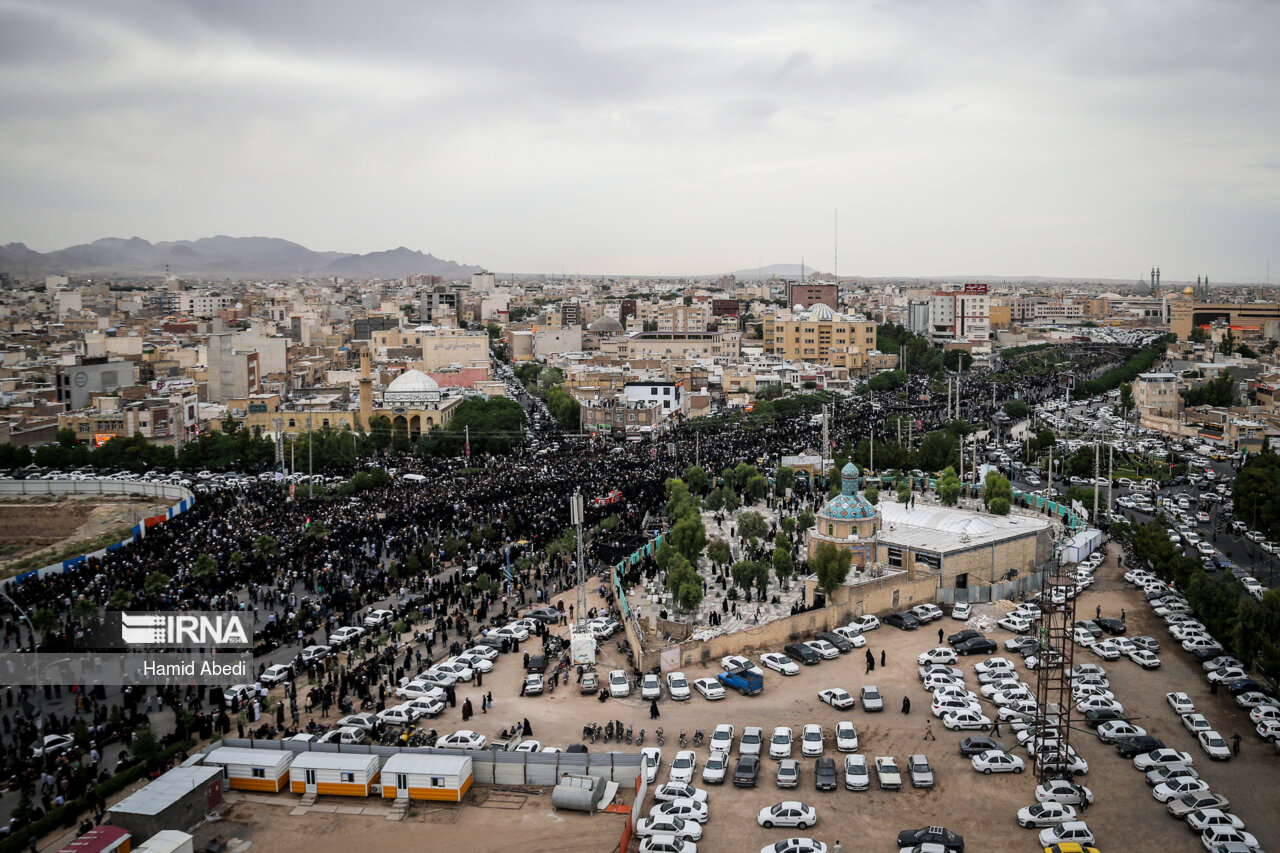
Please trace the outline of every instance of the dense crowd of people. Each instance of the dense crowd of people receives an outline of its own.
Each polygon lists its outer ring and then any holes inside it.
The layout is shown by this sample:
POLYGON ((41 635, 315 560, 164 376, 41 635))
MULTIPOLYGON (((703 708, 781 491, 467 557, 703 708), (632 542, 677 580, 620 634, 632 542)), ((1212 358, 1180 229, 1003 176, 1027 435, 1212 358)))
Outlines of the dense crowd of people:
MULTIPOLYGON (((712 425, 680 423, 653 442, 620 443, 563 435, 543 425, 537 449, 525 445, 502 457, 443 459, 408 457, 386 460, 401 476, 352 498, 291 496, 281 485, 267 481, 203 495, 190 510, 152 529, 137 542, 63 573, 3 584, 4 649, 57 649, 75 641, 78 601, 141 610, 253 610, 257 652, 323 640, 331 626, 358 624, 364 609, 385 601, 413 602, 407 617, 419 642, 410 647, 367 648, 362 663, 339 673, 294 662, 309 675, 299 696, 297 679, 274 712, 279 729, 297 721, 299 707, 379 707, 386 699, 386 684, 472 637, 477 628, 524 606, 547 602, 576 583, 577 567, 573 550, 553 547, 569 524, 568 496, 579 489, 585 500, 588 526, 615 515, 616 526, 596 528, 587 552, 587 570, 598 571, 648 541, 644 520, 662 512, 665 480, 697 462, 711 474, 745 461, 768 471, 782 454, 819 449, 821 430, 806 416, 781 417, 748 427, 727 415, 712 425), (57 621, 33 636, 31 614, 51 613, 57 621), (456 569, 475 565, 486 582, 472 585, 456 569), (216 572, 196 570, 202 554, 216 561, 216 572), (596 502, 616 489, 622 496, 615 503, 596 502), (422 474, 426 480, 405 481, 405 473, 422 474)), ((0 779, 29 792, 37 814, 87 790, 112 772, 100 759, 103 745, 162 715, 172 715, 173 738, 229 732, 241 707, 228 707, 220 690, 134 687, 109 697, 102 687, 68 686, 38 690, 10 684, 0 696, 0 779), (32 751, 46 735, 77 732, 77 719, 88 729, 74 749, 37 758, 32 751)), ((941 427, 952 417, 927 376, 913 376, 904 390, 848 396, 834 402, 829 435, 837 447, 875 433, 879 441, 894 438, 887 419, 906 412, 925 430, 941 427)), ((1031 403, 1059 392, 1052 377, 1031 377, 994 388, 991 372, 972 368, 958 379, 968 418, 987 418, 1012 392, 1031 403)), ((824 495, 802 493, 792 497, 791 508, 815 507, 824 495)), ((249 699, 251 732, 259 710, 249 699)))

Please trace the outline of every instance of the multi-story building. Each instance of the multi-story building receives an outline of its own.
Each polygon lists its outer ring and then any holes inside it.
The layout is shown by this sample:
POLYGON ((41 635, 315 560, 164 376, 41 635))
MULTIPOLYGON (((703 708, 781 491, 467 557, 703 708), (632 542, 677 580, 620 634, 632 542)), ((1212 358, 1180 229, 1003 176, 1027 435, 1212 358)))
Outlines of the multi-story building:
POLYGON ((929 302, 925 300, 910 300, 905 311, 905 326, 913 333, 923 336, 928 336, 930 331, 929 324, 929 302))
POLYGON ((624 393, 628 403, 655 402, 660 403, 663 414, 667 416, 680 415, 688 415, 688 401, 683 382, 659 381, 634 381, 624 384, 624 393))
POLYGON ((224 402, 230 398, 245 397, 259 391, 261 378, 259 357, 257 351, 239 351, 234 348, 233 337, 229 332, 210 335, 207 346, 207 381, 208 399, 212 402, 224 402))
POLYGON ((419 302, 419 314, 423 323, 438 325, 456 326, 458 322, 460 302, 458 292, 438 286, 423 294, 419 302))
POLYGON ((617 349, 616 355, 620 358, 665 358, 672 359, 705 358, 736 360, 740 357, 741 333, 735 331, 674 334, 646 332, 615 338, 617 349))
POLYGON ((581 408, 582 428, 584 432, 608 435, 621 439, 627 436, 650 433, 661 426, 667 418, 659 401, 630 401, 623 397, 580 401, 581 408))
POLYGON ((657 331, 661 333, 681 334, 707 331, 709 316, 708 307, 703 303, 697 303, 687 306, 680 304, 669 304, 661 306, 657 314, 657 331))
POLYGON ((711 312, 714 317, 739 317, 740 307, 738 299, 717 298, 711 299, 711 312))
POLYGON ((877 349, 877 331, 875 322, 859 316, 839 314, 824 303, 818 303, 806 311, 780 311, 764 319, 764 352, 790 359, 830 364, 833 347, 845 353, 847 347, 858 347, 864 353, 877 349))
POLYGON ((1177 417, 1182 408, 1183 402, 1178 390, 1178 377, 1172 373, 1144 373, 1138 375, 1133 384, 1135 404, 1140 415, 1167 418, 1177 417))
POLYGON ((92 397, 135 385, 135 368, 132 362, 120 360, 109 361, 104 357, 83 359, 80 363, 60 368, 56 377, 56 399, 70 409, 79 409, 88 406, 92 397))
POLYGON ((424 370, 428 373, 453 364, 468 366, 478 363, 488 365, 489 361, 489 341, 487 333, 434 328, 423 326, 415 331, 421 335, 424 370))
POLYGON ((820 284, 805 282, 793 282, 787 284, 787 304, 792 307, 800 305, 810 308, 818 304, 822 304, 834 309, 838 306, 838 289, 835 283, 820 284))
POLYGON ((990 323, 989 300, 987 284, 971 284, 952 290, 933 291, 930 297, 930 338, 935 343, 967 341, 986 341, 990 339, 990 323))

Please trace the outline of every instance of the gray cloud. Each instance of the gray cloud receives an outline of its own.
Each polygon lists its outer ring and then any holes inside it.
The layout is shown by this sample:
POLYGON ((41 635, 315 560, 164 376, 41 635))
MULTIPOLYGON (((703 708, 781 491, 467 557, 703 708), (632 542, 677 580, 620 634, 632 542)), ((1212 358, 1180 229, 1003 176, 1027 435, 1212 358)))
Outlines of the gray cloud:
POLYGON ((843 274, 1020 273, 1129 276, 1158 262, 1171 278, 1207 271, 1217 280, 1258 278, 1277 242, 1280 179, 1274 167, 1280 57, 1268 47, 1280 23, 1276 4, 1157 2, 1129 4, 971 3, 483 3, 46 3, 0 0, 0 238, 47 249, 110 234, 174 240, 216 233, 272 234, 324 249, 367 251, 403 244, 499 269, 645 273, 714 271, 798 258, 829 268, 832 209, 839 207, 843 274))

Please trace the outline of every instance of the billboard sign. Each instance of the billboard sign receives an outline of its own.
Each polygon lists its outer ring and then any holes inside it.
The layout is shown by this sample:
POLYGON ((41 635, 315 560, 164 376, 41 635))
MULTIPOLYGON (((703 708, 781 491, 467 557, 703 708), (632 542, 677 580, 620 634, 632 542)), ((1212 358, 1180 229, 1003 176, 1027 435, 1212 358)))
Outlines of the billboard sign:
POLYGON ((966 283, 963 288, 963 292, 967 294, 988 294, 988 285, 984 283, 966 283))
POLYGON ((101 447, 107 442, 117 437, 115 433, 100 433, 94 435, 95 447, 101 447))

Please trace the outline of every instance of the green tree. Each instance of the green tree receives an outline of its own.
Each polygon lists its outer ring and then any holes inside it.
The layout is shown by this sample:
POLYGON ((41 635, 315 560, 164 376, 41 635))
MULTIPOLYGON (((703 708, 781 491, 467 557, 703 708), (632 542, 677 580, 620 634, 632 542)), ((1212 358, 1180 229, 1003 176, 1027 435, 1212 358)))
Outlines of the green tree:
POLYGON ((1235 350, 1237 345, 1237 341, 1232 331, 1228 328, 1224 333, 1219 343, 1219 351, 1225 355, 1231 355, 1235 350))
POLYGON ((747 481, 744 488, 744 493, 749 501, 753 503, 760 501, 765 497, 768 491, 768 481, 764 475, 758 473, 751 476, 747 481))
POLYGON ((160 741, 152 728, 148 725, 144 725, 134 730, 132 737, 131 749, 135 757, 146 764, 151 765, 158 761, 163 749, 160 741))
POLYGON ((761 540, 768 534, 768 525, 761 513, 751 510, 746 510, 738 514, 738 533, 741 537, 751 540, 761 540))
POLYGON ((253 552, 259 559, 267 559, 274 556, 278 553, 279 547, 278 541, 274 537, 267 534, 262 534, 255 538, 253 544, 253 552))
POLYGON ((1009 479, 996 471, 992 471, 987 474, 984 483, 984 501, 990 510, 995 513, 994 505, 997 500, 1002 500, 1007 511, 995 514, 1007 515, 1012 499, 1012 487, 1009 479))
POLYGON ((938 486, 938 494, 940 502, 947 506, 956 506, 962 489, 962 485, 954 468, 948 467, 944 472, 938 486))
POLYGON ((1124 382, 1119 387, 1120 392, 1119 399, 1119 403, 1123 417, 1127 419, 1128 415, 1135 409, 1135 400, 1132 383, 1124 382))
POLYGON ((912 492, 909 484, 905 480, 900 482, 897 489, 897 502, 904 504, 910 500, 912 492))
POLYGON ((870 487, 865 490, 865 497, 868 502, 873 505, 877 505, 880 497, 880 492, 878 488, 870 487))
POLYGON ((1209 335, 1206 328, 1199 326, 1194 326, 1187 340, 1193 343, 1207 344, 1209 341, 1209 335))
POLYGON ((806 508, 800 512, 797 518, 797 525, 799 530, 804 531, 811 530, 815 522, 815 517, 813 512, 806 508))
POLYGON ((794 572, 794 563, 789 550, 779 548, 774 550, 772 558, 772 563, 775 574, 780 584, 785 588, 794 572))
POLYGON ((144 591, 149 596, 156 596, 167 590, 172 581, 171 576, 159 571, 152 571, 144 580, 144 591))
POLYGON ((819 546, 810 565, 816 576, 819 587, 824 590, 829 601, 833 594, 847 579, 851 563, 851 555, 847 550, 839 549, 831 542, 823 542, 819 546))
POLYGON ((734 584, 745 591, 749 591, 754 585, 759 564, 752 561, 744 560, 733 564, 730 568, 730 576, 734 584))
POLYGON ((683 518, 670 529, 667 539, 680 555, 691 563, 695 563, 707 544, 707 539, 704 526, 700 515, 693 514, 683 518))
POLYGON ((687 483, 677 478, 669 478, 665 484, 668 499, 664 507, 664 511, 668 519, 673 525, 687 517, 700 515, 700 502, 696 496, 691 493, 687 483))
POLYGON ((796 473, 793 467, 787 466, 779 466, 775 473, 775 493, 779 496, 784 496, 788 489, 794 488, 796 477, 796 473))
POLYGON ((122 587, 116 589, 108 599, 106 607, 110 610, 128 610, 132 604, 134 597, 133 593, 127 589, 122 587))
POLYGON ((990 512, 996 515, 1003 516, 1007 516, 1011 509, 1011 503, 1010 499, 1003 497, 998 497, 991 500, 989 506, 990 512))
POLYGON ((708 484, 708 476, 706 471, 702 466, 693 465, 686 468, 683 474, 683 479, 687 484, 689 489, 693 494, 700 495, 706 492, 708 484))
POLYGON ((50 608, 39 608, 31 618, 32 627, 38 632, 41 638, 45 637, 49 634, 58 631, 62 626, 56 614, 50 608))
POLYGON ((797 528, 796 519, 790 516, 786 516, 781 519, 780 524, 782 532, 789 538, 794 536, 797 528))
POLYGON ((98 609, 94 602, 84 597, 79 597, 72 606, 72 617, 82 626, 86 626, 92 621, 97 621, 98 609))
POLYGON ((710 561, 717 567, 726 565, 731 561, 732 557, 730 545, 724 539, 715 539, 710 542, 707 547, 707 555, 710 561))
POLYGON ((1005 414, 1015 421, 1025 420, 1030 414, 1030 407, 1024 400, 1018 399, 1011 399, 1004 403, 1003 410, 1005 414))
POLYGON ((216 560, 206 552, 197 557, 192 566, 192 573, 201 583, 207 585, 211 583, 217 575, 219 566, 216 560))

